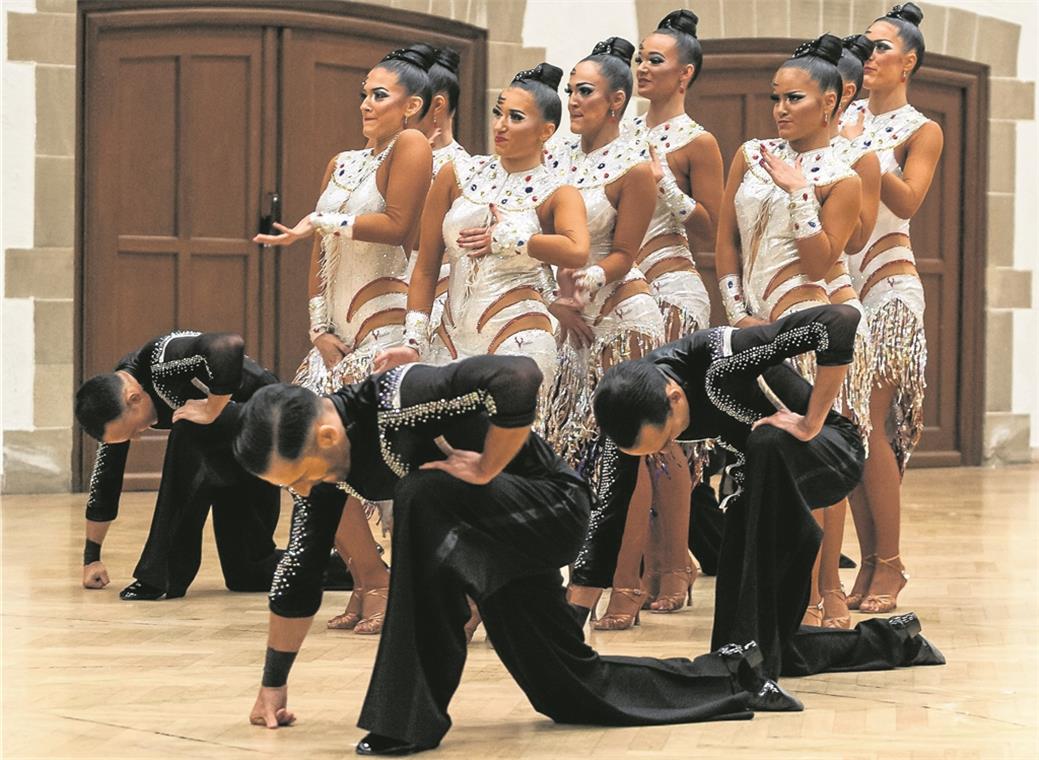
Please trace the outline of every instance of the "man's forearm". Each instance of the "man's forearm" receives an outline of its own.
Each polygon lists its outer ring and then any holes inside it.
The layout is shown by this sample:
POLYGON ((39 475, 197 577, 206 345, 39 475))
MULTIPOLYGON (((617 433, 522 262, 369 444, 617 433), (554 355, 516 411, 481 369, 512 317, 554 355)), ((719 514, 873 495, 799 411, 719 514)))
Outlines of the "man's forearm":
POLYGON ((838 365, 836 366, 821 366, 817 368, 816 376, 805 417, 805 421, 810 428, 817 432, 821 430, 827 416, 841 390, 849 365, 838 365))
POLYGON ((92 541, 98 544, 103 544, 112 521, 94 521, 89 519, 85 521, 85 536, 88 541, 92 541))
POLYGON ((490 478, 496 477, 516 456, 525 443, 530 433, 530 427, 506 428, 491 425, 488 430, 481 459, 481 469, 490 478))

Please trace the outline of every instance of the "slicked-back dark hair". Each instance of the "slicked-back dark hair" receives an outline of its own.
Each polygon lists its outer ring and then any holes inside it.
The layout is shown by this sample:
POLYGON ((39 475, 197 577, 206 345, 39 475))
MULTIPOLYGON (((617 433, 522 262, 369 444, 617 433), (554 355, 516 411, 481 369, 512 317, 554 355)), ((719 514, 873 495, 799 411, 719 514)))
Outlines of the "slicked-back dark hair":
POLYGON ((530 93, 533 97, 541 113, 542 118, 558 127, 561 121, 562 107, 558 89, 563 73, 560 68, 546 62, 542 62, 533 68, 517 73, 511 82, 510 87, 522 89, 530 93))
POLYGON ((593 408, 596 419, 602 431, 621 449, 631 448, 635 444, 644 425, 662 426, 667 419, 671 411, 666 389, 667 379, 655 365, 645 360, 633 360, 620 363, 608 369, 596 388, 593 400, 593 408))
POLYGON ((260 477, 269 470, 273 454, 284 460, 293 461, 299 459, 304 453, 311 436, 311 431, 319 412, 320 397, 311 391, 300 386, 285 384, 273 384, 260 389, 244 404, 239 420, 233 445, 234 455, 244 469, 260 477))
POLYGON ((840 106, 843 81, 837 66, 843 52, 843 47, 841 39, 831 34, 823 34, 818 38, 804 43, 797 48, 791 58, 784 62, 779 68, 795 68, 805 71, 820 88, 823 93, 834 92, 836 96, 836 102, 831 115, 835 115, 840 106))
POLYGON ((418 120, 424 117, 431 105, 432 87, 429 71, 436 58, 436 49, 426 43, 417 43, 408 47, 390 51, 374 68, 380 68, 393 72, 409 96, 419 96, 424 104, 417 115, 418 120))
POLYGON ((875 19, 874 23, 881 21, 887 22, 896 28, 898 35, 907 51, 915 52, 918 58, 911 73, 915 74, 923 63, 925 52, 924 38, 919 26, 924 16, 923 12, 915 3, 910 2, 894 6, 885 16, 875 19))
POLYGON ((107 373, 97 375, 84 382, 76 392, 74 406, 75 417, 86 433, 98 441, 102 441, 106 426, 121 416, 125 410, 123 399, 124 379, 115 373, 107 373))
POLYGON ((458 75, 460 56, 458 52, 452 48, 446 47, 436 48, 436 58, 429 70, 429 74, 432 94, 445 93, 447 97, 449 114, 454 114, 457 110, 460 94, 460 86, 458 75))
POLYGON ((690 81, 690 85, 697 79, 701 72, 703 60, 702 48, 697 35, 698 17, 691 10, 677 10, 671 12, 660 21, 654 33, 668 36, 675 40, 680 62, 684 65, 694 65, 694 72, 690 81))
POLYGON ((631 62, 635 49, 634 45, 627 40, 619 37, 611 37, 596 44, 591 54, 585 57, 581 62, 588 61, 596 64, 601 75, 606 79, 611 93, 621 89, 625 95, 625 100, 618 116, 622 115, 630 101, 633 84, 633 79, 631 69, 631 62))
POLYGON ((864 64, 872 55, 875 48, 875 43, 863 34, 846 37, 842 40, 843 50, 841 57, 837 64, 839 72, 844 83, 853 83, 857 87, 852 99, 857 97, 863 84, 864 76, 864 64))

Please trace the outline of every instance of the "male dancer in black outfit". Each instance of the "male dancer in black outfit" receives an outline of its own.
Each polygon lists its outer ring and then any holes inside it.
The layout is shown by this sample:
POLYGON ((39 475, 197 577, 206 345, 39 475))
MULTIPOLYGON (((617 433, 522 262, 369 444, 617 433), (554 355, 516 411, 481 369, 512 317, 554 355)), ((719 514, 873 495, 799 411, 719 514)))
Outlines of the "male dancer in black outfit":
POLYGON ((95 376, 84 383, 76 394, 75 415, 87 433, 100 442, 87 500, 83 582, 85 588, 104 588, 110 581, 99 551, 112 521, 116 518, 129 446, 147 428, 170 429, 157 501, 148 539, 134 573, 136 581, 119 594, 124 601, 183 597, 200 566, 203 526, 212 505, 217 549, 227 589, 235 591, 267 591, 281 553, 275 549, 273 535, 279 516, 280 498, 278 489, 246 472, 233 458, 231 446, 237 402, 247 401, 258 389, 278 381, 276 377, 244 354, 244 342, 239 335, 179 331, 158 337, 121 359, 112 373, 95 376))
POLYGON ((387 617, 359 725, 371 732, 356 746, 359 755, 408 754, 437 746, 451 725, 447 707, 458 684, 466 656, 467 595, 475 600, 499 657, 538 711, 558 722, 609 725, 647 725, 750 716, 773 696, 753 670, 757 646, 727 646, 695 660, 601 657, 584 642, 580 625, 565 599, 559 568, 570 562, 585 533, 592 497, 588 487, 532 430, 542 376, 535 363, 526 357, 481 356, 440 367, 415 364, 395 368, 322 398, 294 385, 263 388, 244 407, 234 448, 241 464, 270 482, 290 488, 298 496, 289 545, 272 583, 267 657, 261 689, 249 719, 272 729, 295 721, 287 706, 287 676, 321 600, 320 573, 348 492, 368 500, 394 499, 393 565, 387 617))
MULTIPOLYGON (((672 441, 713 441, 735 457, 728 470, 739 488, 721 507, 726 510, 717 573, 713 644, 756 639, 764 656, 764 676, 802 675, 829 670, 863 670, 945 662, 940 653, 920 636, 915 615, 865 621, 854 631, 798 628, 809 595, 810 573, 822 534, 810 511, 839 502, 860 480, 864 459, 860 434, 852 423, 832 409, 852 358, 859 312, 846 305, 812 307, 769 324, 742 329, 723 327, 698 331, 636 360, 617 365, 606 372, 595 393, 594 408, 598 423, 610 441, 599 462, 601 495, 573 572, 575 585, 601 587, 609 586, 637 473, 638 457, 656 452, 672 441), (817 368, 814 386, 805 381, 784 360, 810 351, 815 353, 817 368)), ((795 699, 787 709, 802 709, 795 699)))

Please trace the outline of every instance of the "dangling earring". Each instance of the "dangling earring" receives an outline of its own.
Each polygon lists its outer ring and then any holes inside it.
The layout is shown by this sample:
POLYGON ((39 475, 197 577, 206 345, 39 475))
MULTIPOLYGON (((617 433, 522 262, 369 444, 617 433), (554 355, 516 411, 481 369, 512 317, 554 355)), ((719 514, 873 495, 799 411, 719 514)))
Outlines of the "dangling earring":
POLYGON ((408 124, 408 118, 410 118, 406 115, 404 116, 403 127, 406 128, 407 128, 408 124))
POLYGON ((901 74, 901 81, 906 83, 907 79, 907 75, 906 71, 903 70, 901 74))
POLYGON ((612 107, 609 111, 609 116, 610 118, 614 118, 615 116, 615 112, 613 108, 612 107))

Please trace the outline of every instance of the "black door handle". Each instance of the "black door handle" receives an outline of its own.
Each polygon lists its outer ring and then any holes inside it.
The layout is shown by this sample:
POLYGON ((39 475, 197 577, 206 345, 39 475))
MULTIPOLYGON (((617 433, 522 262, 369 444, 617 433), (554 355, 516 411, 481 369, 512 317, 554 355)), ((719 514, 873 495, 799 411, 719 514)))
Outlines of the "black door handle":
POLYGON ((259 230, 260 234, 274 234, 275 230, 273 225, 275 221, 280 221, 281 209, 281 203, 280 194, 276 191, 267 193, 266 202, 267 213, 261 216, 259 230))

